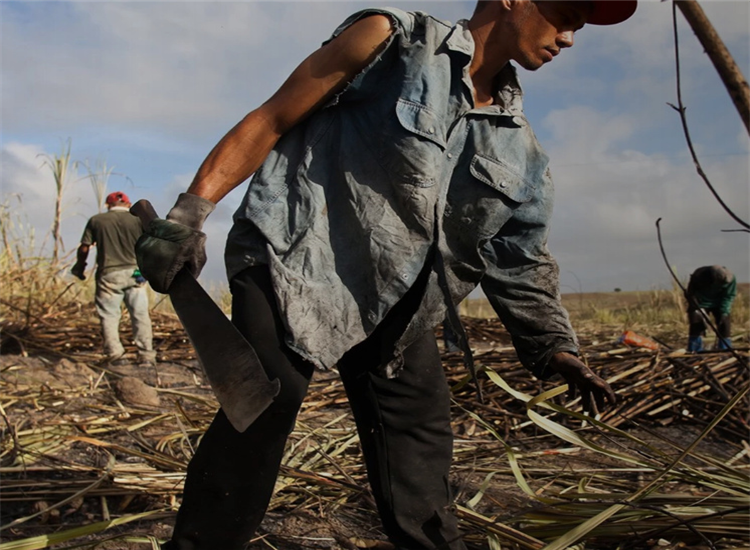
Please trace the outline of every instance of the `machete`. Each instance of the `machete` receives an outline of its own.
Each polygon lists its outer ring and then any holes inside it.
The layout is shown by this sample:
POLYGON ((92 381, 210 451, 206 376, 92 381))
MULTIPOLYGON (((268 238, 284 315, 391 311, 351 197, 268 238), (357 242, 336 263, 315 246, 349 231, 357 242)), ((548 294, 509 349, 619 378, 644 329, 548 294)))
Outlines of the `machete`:
MULTIPOLYGON (((244 432, 252 423, 271 403, 280 390, 280 380, 269 380, 255 351, 224 313, 190 273, 183 268, 175 277, 168 290, 173 307, 188 335, 216 397, 229 421, 237 431, 244 432)), ((130 212, 139 218, 145 230, 150 222, 158 216, 148 200, 140 200, 131 207, 130 212)))

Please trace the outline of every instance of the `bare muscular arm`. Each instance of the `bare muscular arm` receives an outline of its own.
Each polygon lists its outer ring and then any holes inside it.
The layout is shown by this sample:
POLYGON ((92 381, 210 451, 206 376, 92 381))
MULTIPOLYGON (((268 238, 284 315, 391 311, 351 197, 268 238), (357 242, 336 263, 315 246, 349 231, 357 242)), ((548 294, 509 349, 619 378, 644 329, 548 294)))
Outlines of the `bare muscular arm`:
POLYGON ((372 15, 356 22, 337 37, 313 53, 299 65, 275 94, 261 106, 250 113, 225 135, 204 160, 187 192, 217 202, 256 171, 282 135, 315 111, 339 91, 376 57, 392 33, 391 20, 385 15, 372 15))

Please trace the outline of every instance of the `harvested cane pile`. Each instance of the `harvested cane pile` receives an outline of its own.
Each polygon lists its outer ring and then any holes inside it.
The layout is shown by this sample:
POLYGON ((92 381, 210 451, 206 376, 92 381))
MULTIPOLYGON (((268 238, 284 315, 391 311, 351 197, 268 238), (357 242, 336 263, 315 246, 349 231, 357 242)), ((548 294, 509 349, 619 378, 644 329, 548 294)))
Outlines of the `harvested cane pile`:
MULTIPOLYGON (((520 366, 505 331, 498 322, 466 319, 486 400, 480 405, 458 354, 445 354, 444 363, 454 394, 455 462, 452 482, 467 543, 474 548, 567 548, 581 538, 568 533, 588 521, 584 537, 588 548, 675 548, 679 547, 740 548, 748 545, 750 482, 747 439, 748 385, 747 352, 693 354, 625 348, 610 335, 578 331, 587 362, 613 385, 620 401, 597 420, 581 416, 578 404, 555 397, 559 382, 538 382, 520 366)), ((97 541, 97 548, 147 548, 168 534, 187 464, 216 407, 177 321, 167 315, 155 315, 155 336, 161 362, 154 373, 117 372, 98 363, 98 328, 84 310, 63 323, 58 319, 28 319, 23 331, 15 323, 3 327, 3 350, 15 349, 20 355, 2 356, 0 386, 3 422, 1 460, 3 516, 0 532, 1 548, 73 547, 74 542, 97 541), (128 403, 118 391, 120 380, 133 373, 157 388, 158 399, 147 406, 128 403)), ((288 447, 275 496, 255 548, 388 548, 379 529, 342 385, 334 373, 316 376, 288 447)))

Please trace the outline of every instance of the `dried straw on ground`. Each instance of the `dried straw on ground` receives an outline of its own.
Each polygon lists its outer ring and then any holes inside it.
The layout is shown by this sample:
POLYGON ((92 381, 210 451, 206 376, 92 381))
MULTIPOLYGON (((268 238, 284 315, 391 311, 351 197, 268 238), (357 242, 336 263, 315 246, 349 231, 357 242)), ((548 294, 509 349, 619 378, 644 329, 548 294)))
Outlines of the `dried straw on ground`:
MULTIPOLYGON (((678 543, 714 548, 738 548, 748 544, 750 477, 748 470, 748 354, 707 353, 701 354, 633 349, 616 344, 611 334, 579 332, 586 361, 613 384, 620 401, 596 422, 581 418, 575 401, 560 409, 561 397, 537 404, 528 398, 553 389, 559 382, 538 382, 520 366, 506 334, 498 322, 467 319, 485 398, 480 405, 458 355, 443 356, 454 397, 455 463, 452 481, 457 496, 457 512, 471 547, 540 549, 584 522, 601 523, 584 535, 588 548, 639 548, 678 543), (692 450, 689 444, 702 436, 704 440, 692 450)), ((112 386, 119 374, 99 363, 97 329, 88 316, 68 310, 66 323, 42 315, 4 326, 4 347, 20 354, 3 358, 0 382, 0 412, 3 422, 1 458, 3 517, 0 535, 0 549, 52 547, 52 532, 62 541, 100 540, 100 548, 145 548, 156 543, 147 534, 163 537, 174 514, 188 461, 215 411, 215 401, 205 385, 184 334, 172 316, 157 313, 155 327, 161 364, 145 378, 159 388, 160 408, 137 408, 118 401, 112 386), (38 356, 48 357, 40 374, 38 356)), ((257 547, 387 547, 380 532, 342 385, 334 373, 315 378, 286 452, 281 478, 257 547)))

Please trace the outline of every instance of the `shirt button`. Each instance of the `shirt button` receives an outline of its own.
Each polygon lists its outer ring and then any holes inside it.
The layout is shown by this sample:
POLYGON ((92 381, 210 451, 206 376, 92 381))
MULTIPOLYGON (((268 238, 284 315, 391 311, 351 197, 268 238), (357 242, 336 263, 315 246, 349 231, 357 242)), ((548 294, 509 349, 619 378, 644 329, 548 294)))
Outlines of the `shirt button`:
POLYGON ((500 187, 503 188, 507 187, 507 182, 505 181, 501 181, 499 184, 500 187))
POLYGON ((448 159, 452 159, 453 157, 454 156, 450 153, 448 153, 447 156, 448 159))
POLYGON ((429 134, 434 134, 435 132, 434 128, 429 128, 428 131, 429 134))
POLYGON ((402 272, 401 277, 403 280, 407 280, 408 279, 408 275, 407 273, 403 273, 402 272))

